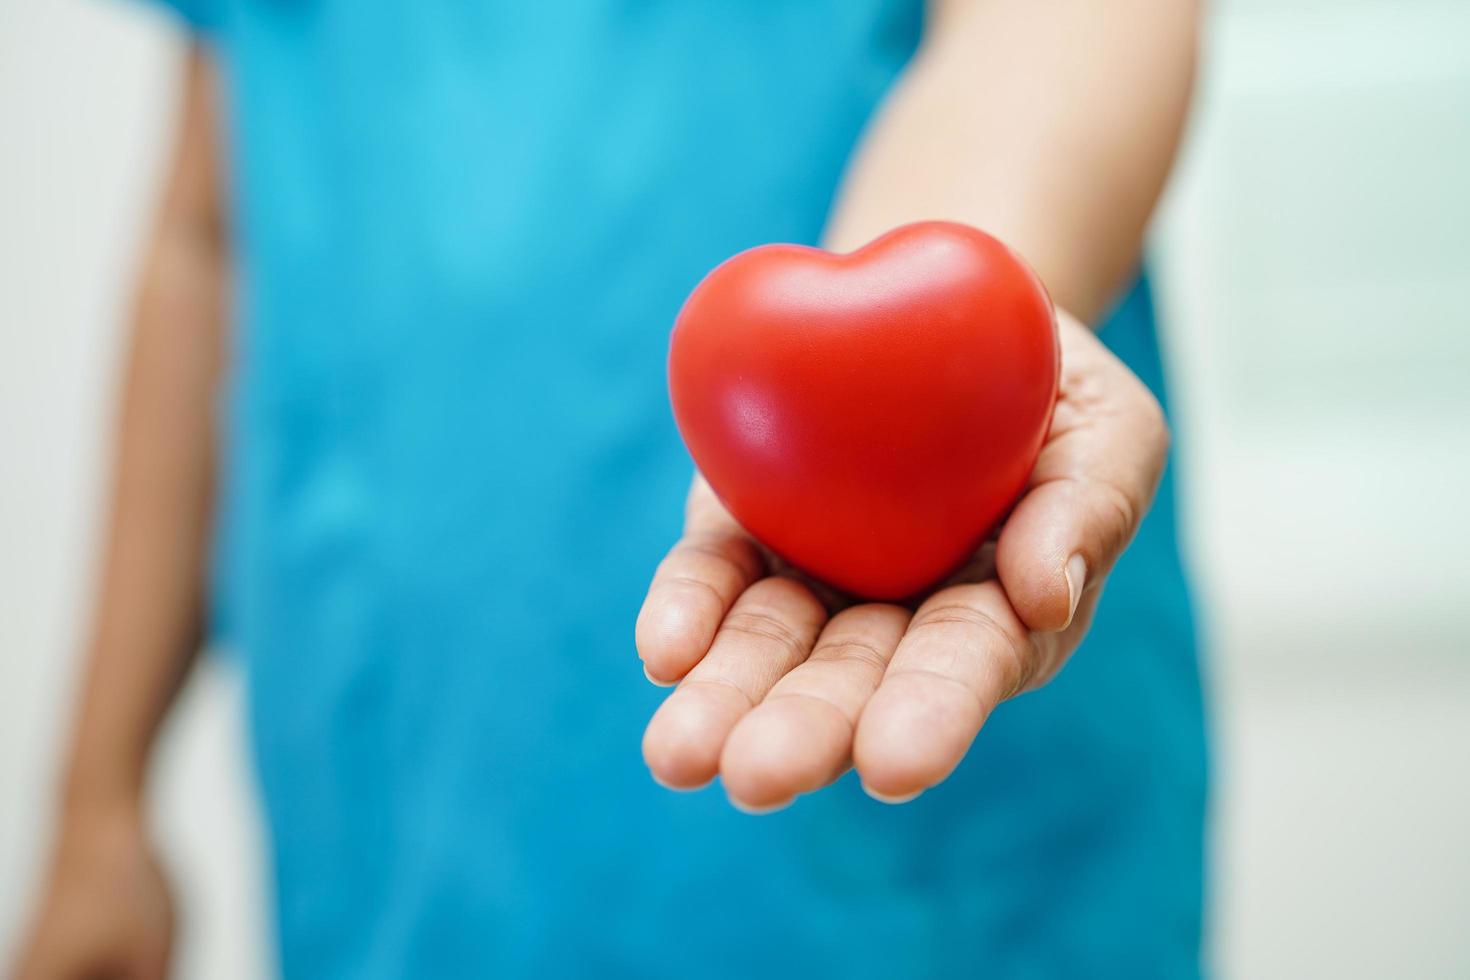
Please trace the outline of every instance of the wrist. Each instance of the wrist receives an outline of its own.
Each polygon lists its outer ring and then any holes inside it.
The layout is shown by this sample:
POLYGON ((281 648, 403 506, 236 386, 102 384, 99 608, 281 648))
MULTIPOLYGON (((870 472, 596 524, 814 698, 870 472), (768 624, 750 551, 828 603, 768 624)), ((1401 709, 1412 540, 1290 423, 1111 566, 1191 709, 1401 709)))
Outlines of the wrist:
POLYGON ((142 824, 143 790, 141 777, 131 774, 131 767, 120 765, 103 766, 75 766, 68 772, 59 797, 59 817, 63 828, 125 823, 142 824))
POLYGON ((56 828, 53 847, 58 860, 87 859, 94 855, 133 850, 148 836, 141 808, 122 804, 100 806, 89 804, 75 809, 68 807, 62 809, 56 828))

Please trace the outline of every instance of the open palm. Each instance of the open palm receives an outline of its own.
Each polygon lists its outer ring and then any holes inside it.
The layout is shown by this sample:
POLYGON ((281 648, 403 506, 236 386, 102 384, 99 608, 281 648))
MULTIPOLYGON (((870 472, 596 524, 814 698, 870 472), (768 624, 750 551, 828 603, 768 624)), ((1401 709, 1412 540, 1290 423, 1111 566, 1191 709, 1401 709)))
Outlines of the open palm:
POLYGON ((997 704, 1050 680, 1084 638, 1108 571, 1130 541, 1151 501, 1165 461, 1169 436, 1158 404, 1141 382, 1076 319, 1060 315, 1062 375, 1054 422, 1025 493, 995 535, 962 571, 910 606, 855 601, 807 580, 760 547, 724 509, 702 478, 696 477, 689 497, 685 533, 656 571, 636 626, 637 649, 652 682, 679 685, 651 718, 642 747, 654 779, 674 789, 694 789, 720 775, 732 802, 746 810, 771 810, 828 784, 854 766, 869 794, 888 802, 904 802, 949 776, 997 704))

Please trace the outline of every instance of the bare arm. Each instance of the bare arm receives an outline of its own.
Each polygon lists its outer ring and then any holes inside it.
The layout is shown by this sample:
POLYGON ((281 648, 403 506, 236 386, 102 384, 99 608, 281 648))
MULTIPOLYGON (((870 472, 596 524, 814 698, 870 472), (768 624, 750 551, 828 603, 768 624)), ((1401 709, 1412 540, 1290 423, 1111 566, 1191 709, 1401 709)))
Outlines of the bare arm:
POLYGON ((637 647, 650 680, 679 684, 650 721, 642 748, 653 775, 667 787, 696 788, 718 775, 737 806, 778 808, 829 783, 851 765, 875 798, 902 803, 947 778, 998 704, 1053 677, 1085 637, 1105 579, 1151 505, 1169 440, 1158 405, 1143 384, 1078 321, 1096 321, 1135 266, 1145 224, 1170 166, 1189 101, 1197 13, 1192 0, 945 0, 937 5, 922 48, 872 127, 855 159, 829 228, 829 244, 846 251, 899 224, 927 218, 959 220, 991 231, 1018 249, 1039 272, 1059 306, 1062 377, 1054 422, 1025 494, 1000 529, 993 561, 982 547, 966 573, 910 608, 861 602, 831 614, 805 585, 763 562, 755 544, 697 478, 690 496, 685 537, 658 568, 637 625, 637 647))
POLYGON ((189 67, 182 128, 164 199, 149 244, 134 312, 123 393, 106 549, 83 703, 67 773, 66 802, 70 807, 112 801, 136 804, 152 738, 200 644, 214 465, 214 393, 222 356, 224 261, 212 118, 213 83, 206 62, 196 54, 189 67))
POLYGON ((214 397, 223 355, 226 261, 214 127, 214 80, 207 58, 196 50, 189 58, 179 134, 164 195, 147 247, 131 325, 100 589, 88 651, 83 696, 66 767, 59 838, 48 888, 20 973, 28 978, 102 974, 154 976, 166 968, 171 922, 167 890, 142 830, 141 801, 148 756, 158 727, 196 656, 202 634, 214 459, 214 397))
POLYGON ((1190 99, 1199 11, 1194 0, 936 0, 924 44, 869 131, 852 166, 828 231, 830 243, 841 251, 858 246, 894 226, 922 218, 948 218, 981 227, 1012 245, 1038 270, 1058 305, 1090 323, 1101 315, 1136 265, 1144 229, 1173 161, 1190 99))

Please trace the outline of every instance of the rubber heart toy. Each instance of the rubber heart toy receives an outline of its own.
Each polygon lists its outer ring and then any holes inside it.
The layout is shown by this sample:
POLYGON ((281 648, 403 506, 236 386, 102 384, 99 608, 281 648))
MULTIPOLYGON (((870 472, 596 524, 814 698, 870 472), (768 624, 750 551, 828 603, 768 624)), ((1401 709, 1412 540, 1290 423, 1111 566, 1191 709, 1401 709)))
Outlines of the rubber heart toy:
POLYGON ((671 339, 669 378, 675 420, 693 458, 716 494, 746 530, 792 565, 846 592, 870 599, 904 599, 943 579, 971 556, 1024 488, 1049 428, 1058 387, 1059 353, 1053 308, 1042 282, 1014 252, 984 232, 952 222, 921 222, 893 230, 853 253, 839 255, 804 246, 766 245, 738 254, 715 268, 693 291, 677 318, 671 339))

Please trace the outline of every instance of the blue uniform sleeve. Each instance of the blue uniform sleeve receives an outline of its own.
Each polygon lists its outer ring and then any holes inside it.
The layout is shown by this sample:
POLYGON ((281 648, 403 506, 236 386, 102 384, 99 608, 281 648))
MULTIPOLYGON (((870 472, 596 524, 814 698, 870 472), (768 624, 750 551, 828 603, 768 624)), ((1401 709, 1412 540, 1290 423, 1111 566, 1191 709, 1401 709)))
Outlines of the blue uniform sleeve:
POLYGON ((180 18, 191 28, 202 33, 214 33, 220 28, 222 20, 222 8, 226 0, 152 0, 158 5, 168 9, 180 18))

